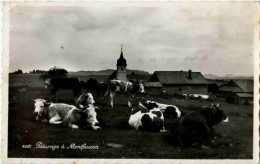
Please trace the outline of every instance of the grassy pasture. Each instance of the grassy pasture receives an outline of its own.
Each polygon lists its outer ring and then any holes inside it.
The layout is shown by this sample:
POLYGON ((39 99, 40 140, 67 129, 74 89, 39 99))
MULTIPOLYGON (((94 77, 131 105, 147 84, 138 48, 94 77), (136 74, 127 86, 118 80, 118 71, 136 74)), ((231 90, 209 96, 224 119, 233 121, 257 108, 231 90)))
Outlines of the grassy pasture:
MULTIPOLYGON (((8 142, 8 157, 47 158, 139 158, 184 159, 251 159, 253 151, 253 110, 252 106, 244 106, 220 102, 230 121, 226 124, 218 124, 215 128, 222 136, 218 137, 214 147, 208 149, 204 149, 187 147, 182 147, 173 144, 169 138, 169 132, 163 133, 143 132, 132 129, 128 126, 128 122, 130 110, 127 106, 127 100, 125 95, 116 94, 114 102, 115 107, 111 108, 108 104, 109 100, 107 97, 103 98, 95 98, 97 108, 98 119, 103 130, 101 131, 95 131, 80 129, 72 129, 66 128, 61 125, 50 125, 34 121, 32 114, 34 109, 33 104, 33 99, 40 98, 49 98, 49 89, 34 87, 24 87, 15 85, 15 80, 9 81, 13 83, 9 89, 8 142), (100 149, 88 149, 82 150, 68 149, 58 149, 54 150, 48 149, 35 149, 36 142, 41 142, 47 145, 64 145, 67 147, 74 143, 77 145, 85 144, 89 146, 98 146, 100 149), (33 145, 31 149, 22 148, 22 146, 30 144, 33 145), (122 147, 110 147, 111 143, 120 145, 122 147)), ((138 95, 135 99, 135 103, 142 100, 148 99, 152 99, 162 103, 173 104, 178 106, 187 113, 205 105, 209 105, 213 102, 194 100, 190 100, 156 97, 151 95, 149 98, 138 95)), ((61 90, 56 93, 59 100, 64 103, 73 104, 73 96, 72 91, 66 90, 61 90)), ((167 130, 174 120, 166 119, 164 122, 167 130)))

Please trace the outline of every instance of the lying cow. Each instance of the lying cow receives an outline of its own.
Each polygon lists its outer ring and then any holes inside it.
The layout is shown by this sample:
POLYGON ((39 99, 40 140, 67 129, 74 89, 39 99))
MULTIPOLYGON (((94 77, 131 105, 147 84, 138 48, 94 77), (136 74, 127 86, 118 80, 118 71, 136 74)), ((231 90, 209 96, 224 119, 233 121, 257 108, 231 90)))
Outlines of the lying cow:
POLYGON ((97 127, 98 122, 97 118, 97 114, 95 111, 95 110, 94 106, 90 105, 84 110, 82 110, 75 108, 72 109, 68 112, 63 121, 63 125, 66 127, 70 127, 71 128, 76 129, 80 127, 84 127, 82 128, 88 127, 93 129, 94 130, 101 130, 101 129, 98 125, 97 127))
POLYGON ((147 100, 146 102, 145 100, 144 106, 149 109, 159 108, 163 114, 165 118, 178 118, 184 115, 185 114, 184 112, 179 110, 179 108, 173 105, 169 105, 160 103, 153 101, 147 100))
POLYGON ((127 94, 129 96, 128 101, 128 106, 131 107, 132 107, 131 99, 133 98, 135 94, 140 93, 144 93, 144 88, 143 84, 127 82, 122 81, 118 80, 111 80, 109 89, 110 97, 110 101, 111 107, 113 107, 113 103, 114 97, 116 92, 127 94))
POLYGON ((205 107, 199 111, 195 111, 180 118, 174 123, 173 124, 171 128, 172 139, 178 143, 184 146, 206 145, 210 143, 210 141, 214 138, 215 134, 215 132, 213 128, 213 126, 218 124, 221 122, 228 122, 228 118, 224 113, 219 104, 215 105, 214 104, 210 107, 205 107))
POLYGON ((132 110, 129 121, 128 120, 129 125, 137 130, 148 131, 156 132, 161 131, 161 132, 165 131, 164 124, 164 118, 162 112, 161 113, 160 109, 154 109, 150 110, 146 108, 140 103, 139 104, 137 107, 132 108, 132 110))
POLYGON ((74 105, 70 105, 62 103, 55 103, 47 102, 46 100, 42 99, 36 99, 35 102, 34 107, 35 105, 35 111, 34 109, 33 115, 36 116, 36 121, 48 122, 51 124, 61 124, 63 119, 70 110, 76 108, 74 105))
POLYGON ((84 109, 85 107, 90 105, 94 106, 93 105, 95 102, 92 94, 90 93, 86 93, 88 94, 83 93, 83 95, 82 93, 78 99, 77 99, 76 103, 76 107, 80 109, 84 109))

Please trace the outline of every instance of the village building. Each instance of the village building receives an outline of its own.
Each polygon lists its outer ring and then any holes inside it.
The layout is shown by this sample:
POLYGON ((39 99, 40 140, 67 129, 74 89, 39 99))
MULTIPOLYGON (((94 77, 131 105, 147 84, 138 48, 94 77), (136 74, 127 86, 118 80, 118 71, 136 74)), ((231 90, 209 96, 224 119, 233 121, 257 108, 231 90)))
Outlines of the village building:
POLYGON ((226 99, 226 101, 231 102, 229 103, 234 103, 242 105, 247 104, 252 104, 253 102, 253 80, 243 79, 241 80, 231 80, 224 84, 219 87, 218 97, 222 97, 226 99))
POLYGON ((155 95, 157 96, 162 94, 163 92, 163 85, 159 82, 152 82, 144 81, 143 83, 145 90, 146 93, 150 95, 155 95))
POLYGON ((151 77, 151 82, 159 82, 162 84, 163 88, 163 92, 170 94, 178 93, 181 94, 198 94, 207 95, 208 93, 208 82, 200 72, 193 72, 191 70, 187 71, 155 71, 153 75, 151 77))

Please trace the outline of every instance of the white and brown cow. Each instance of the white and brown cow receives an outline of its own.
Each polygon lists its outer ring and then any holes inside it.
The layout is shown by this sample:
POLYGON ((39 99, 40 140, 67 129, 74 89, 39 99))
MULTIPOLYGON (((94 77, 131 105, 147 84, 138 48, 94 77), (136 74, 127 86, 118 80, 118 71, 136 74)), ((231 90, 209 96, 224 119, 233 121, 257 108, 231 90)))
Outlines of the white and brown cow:
POLYGON ((80 109, 85 109, 85 107, 91 105, 93 106, 95 102, 92 94, 90 93, 82 93, 79 97, 76 102, 76 107, 80 109))
POLYGON ((110 103, 111 107, 113 107, 113 103, 114 97, 116 92, 121 93, 123 93, 129 96, 128 101, 128 106, 131 107, 132 107, 132 105, 131 101, 135 94, 138 93, 144 93, 144 88, 143 84, 138 83, 126 82, 118 80, 111 80, 109 89, 110 97, 110 103))
POLYGON ((128 122, 130 126, 136 129, 137 130, 147 131, 158 132, 163 132, 165 131, 164 124, 164 118, 162 112, 157 108, 150 110, 146 108, 140 103, 139 104, 137 107, 132 108, 132 111, 128 122))
POLYGON ((36 121, 48 122, 51 124, 61 124, 63 119, 70 110, 76 108, 76 106, 62 103, 55 103, 47 102, 46 100, 42 99, 36 99, 34 105, 35 109, 33 113, 33 114, 36 118, 36 121))
POLYGON ((148 100, 144 102, 144 106, 149 109, 158 108, 160 109, 163 114, 165 118, 178 118, 184 115, 185 114, 182 110, 181 112, 178 107, 174 105, 172 105, 164 104, 153 101, 148 100))
POLYGON ((66 127, 70 127, 71 128, 76 129, 80 127, 86 128, 90 128, 94 130, 100 130, 102 129, 98 126, 97 114, 93 105, 90 105, 83 110, 75 108, 72 109, 68 112, 63 121, 63 125, 66 127))

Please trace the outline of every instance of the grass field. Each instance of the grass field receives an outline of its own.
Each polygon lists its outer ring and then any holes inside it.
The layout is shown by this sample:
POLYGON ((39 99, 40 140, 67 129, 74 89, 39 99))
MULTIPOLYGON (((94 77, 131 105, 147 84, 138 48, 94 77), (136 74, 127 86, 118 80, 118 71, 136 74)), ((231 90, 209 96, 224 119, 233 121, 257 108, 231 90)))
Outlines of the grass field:
MULTIPOLYGON (((34 87, 9 87, 8 146, 8 157, 47 158, 149 158, 180 159, 252 159, 253 148, 253 110, 252 106, 245 106, 230 104, 224 102, 220 102, 230 121, 225 124, 220 124, 215 127, 216 131, 220 133, 223 137, 218 137, 214 147, 207 149, 181 147, 173 144, 169 138, 169 131, 164 133, 144 132, 134 130, 129 127, 127 123, 129 118, 130 110, 126 105, 127 101, 124 95, 116 95, 114 103, 116 107, 112 108, 108 105, 108 98, 95 98, 97 108, 98 118, 103 131, 95 131, 80 129, 72 129, 66 128, 61 125, 52 125, 34 121, 32 114, 34 110, 34 103, 33 99, 40 98, 49 98, 49 89, 34 87), (65 149, 35 149, 36 142, 41 142, 47 145, 65 145, 65 149), (73 149, 66 149, 72 143, 79 145, 85 144, 89 146, 98 146, 99 149, 87 149, 83 150, 73 149), (28 149, 21 146, 31 144, 32 148, 28 149), (119 147, 109 146, 114 144, 119 144, 119 147)), ((148 97, 137 96, 134 103, 146 99, 152 99, 162 103, 173 104, 178 106, 187 113, 191 112, 196 107, 200 107, 205 105, 209 105, 213 102, 182 99, 179 100, 167 97, 148 97)), ((62 102, 73 104, 73 100, 72 91, 66 90, 61 90, 56 93, 58 98, 62 102)), ((174 120, 166 119, 165 124, 167 130, 174 120)))

